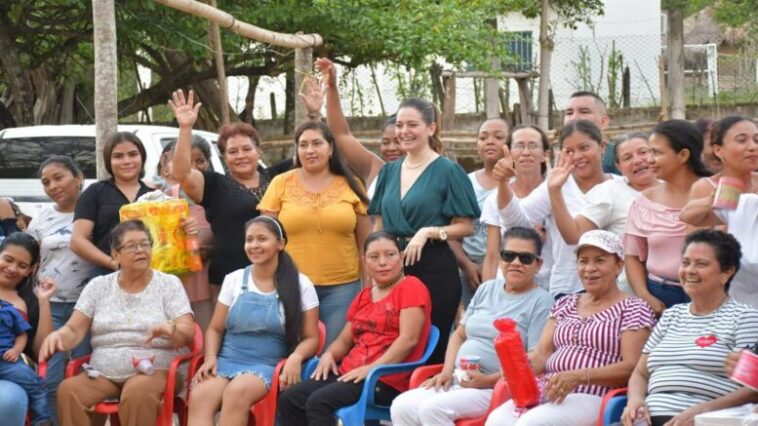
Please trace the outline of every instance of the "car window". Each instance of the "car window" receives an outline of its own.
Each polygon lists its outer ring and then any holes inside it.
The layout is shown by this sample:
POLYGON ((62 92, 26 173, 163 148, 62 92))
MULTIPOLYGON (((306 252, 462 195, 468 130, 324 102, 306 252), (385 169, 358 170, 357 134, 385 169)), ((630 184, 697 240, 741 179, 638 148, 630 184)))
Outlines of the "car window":
POLYGON ((67 155, 73 158, 82 170, 86 179, 96 179, 95 137, 72 136, 35 137, 0 139, 0 178, 14 179, 27 178, 38 179, 38 169, 43 160, 53 155, 67 155))

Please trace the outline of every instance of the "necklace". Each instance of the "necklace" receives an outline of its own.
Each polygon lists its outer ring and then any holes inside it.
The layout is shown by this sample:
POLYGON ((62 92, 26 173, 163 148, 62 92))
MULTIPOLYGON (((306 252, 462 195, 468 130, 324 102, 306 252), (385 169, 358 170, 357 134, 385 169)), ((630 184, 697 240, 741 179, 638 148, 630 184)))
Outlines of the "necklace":
POLYGON ((427 156, 427 157, 417 164, 413 165, 410 164, 410 163, 407 156, 403 161, 403 166, 408 169, 416 169, 421 167, 425 165, 432 158, 434 154, 431 154, 427 156))
POLYGON ((403 272, 401 272, 397 277, 387 284, 383 285, 381 285, 375 281, 374 282, 374 286, 376 289, 383 290, 389 288, 393 286, 403 279, 405 276, 403 272))

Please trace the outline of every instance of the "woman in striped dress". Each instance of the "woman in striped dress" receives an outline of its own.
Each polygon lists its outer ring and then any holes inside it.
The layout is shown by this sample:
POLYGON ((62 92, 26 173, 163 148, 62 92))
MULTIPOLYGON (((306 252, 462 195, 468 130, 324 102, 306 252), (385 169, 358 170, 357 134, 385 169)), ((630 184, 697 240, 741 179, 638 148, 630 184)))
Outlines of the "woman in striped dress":
POLYGON ((544 374, 539 382, 543 392, 542 403, 521 414, 511 399, 491 413, 486 424, 492 426, 549 424, 553 426, 590 426, 595 424, 603 397, 608 390, 625 385, 641 354, 643 345, 655 323, 654 313, 648 304, 639 298, 628 296, 617 287, 616 280, 623 267, 623 253, 620 238, 614 233, 603 230, 592 230, 581 236, 576 249, 577 267, 585 292, 564 296, 553 307, 536 349, 528 354, 535 374, 544 374))
POLYGON ((675 305, 665 311, 645 346, 636 368, 629 381, 628 403, 622 417, 623 423, 630 426, 640 419, 652 425, 692 425, 697 414, 745 404, 754 398, 755 393, 728 378, 723 366, 728 355, 753 345, 758 339, 758 311, 730 297, 728 292, 732 279, 740 267, 741 248, 734 236, 717 230, 704 229, 693 232, 686 237, 679 275, 684 290, 691 299, 690 303, 675 305))

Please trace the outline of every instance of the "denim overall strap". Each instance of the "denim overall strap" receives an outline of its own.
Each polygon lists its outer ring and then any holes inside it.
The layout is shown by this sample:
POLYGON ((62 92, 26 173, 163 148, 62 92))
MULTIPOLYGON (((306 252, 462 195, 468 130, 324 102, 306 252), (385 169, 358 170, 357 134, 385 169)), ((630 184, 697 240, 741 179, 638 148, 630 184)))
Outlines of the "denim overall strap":
POLYGON ((251 265, 249 265, 244 269, 243 276, 242 286, 241 288, 243 293, 247 291, 251 272, 251 265))

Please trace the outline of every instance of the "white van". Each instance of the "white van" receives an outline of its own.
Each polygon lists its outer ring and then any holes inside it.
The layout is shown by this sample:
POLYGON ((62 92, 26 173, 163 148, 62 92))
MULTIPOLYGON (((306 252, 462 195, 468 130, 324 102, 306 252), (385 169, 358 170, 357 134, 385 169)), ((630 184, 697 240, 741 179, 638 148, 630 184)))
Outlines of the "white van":
MULTIPOLYGON (((76 160, 85 175, 85 186, 96 181, 96 164, 95 147, 96 133, 94 125, 47 125, 38 126, 11 128, 0 130, 0 196, 13 199, 19 206, 22 212, 32 217, 45 205, 51 203, 45 194, 38 175, 38 168, 45 159, 52 155, 67 155, 76 160)), ((178 128, 147 125, 118 125, 118 131, 132 132, 143 142, 147 155, 144 180, 149 183, 153 180, 162 149, 178 137, 178 128)), ((224 168, 216 146, 217 134, 203 131, 192 131, 196 135, 201 136, 211 144, 212 152, 211 165, 213 170, 224 173, 224 168)))

